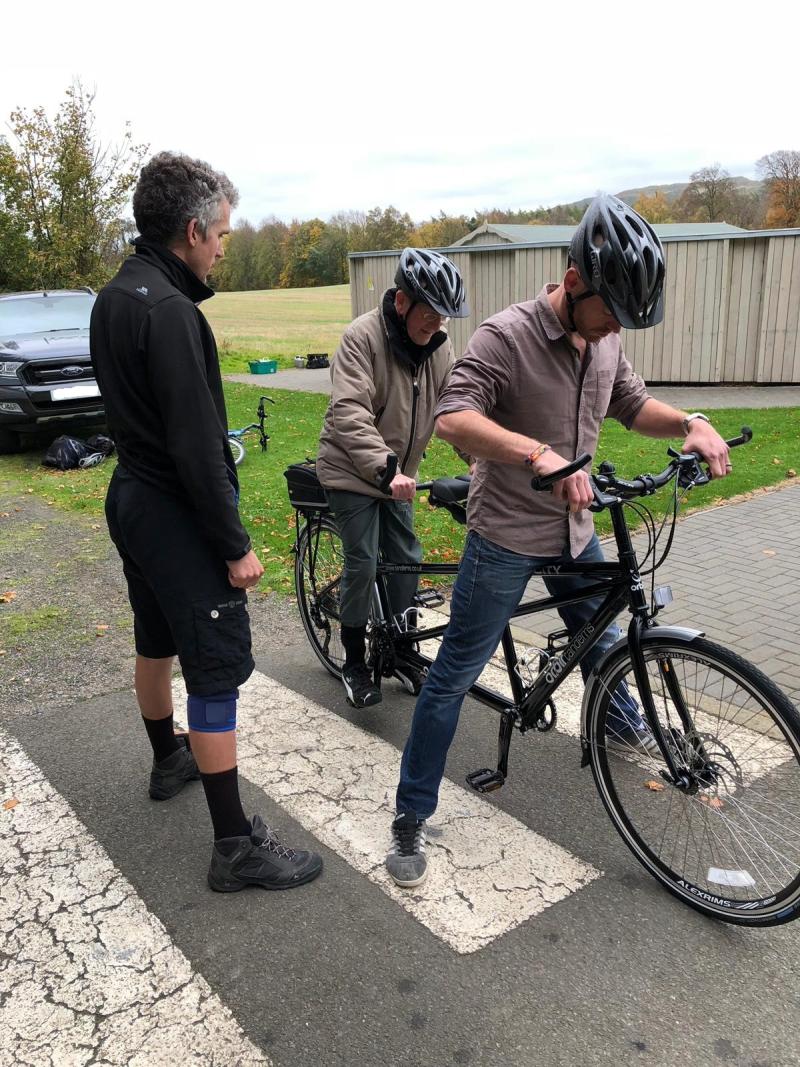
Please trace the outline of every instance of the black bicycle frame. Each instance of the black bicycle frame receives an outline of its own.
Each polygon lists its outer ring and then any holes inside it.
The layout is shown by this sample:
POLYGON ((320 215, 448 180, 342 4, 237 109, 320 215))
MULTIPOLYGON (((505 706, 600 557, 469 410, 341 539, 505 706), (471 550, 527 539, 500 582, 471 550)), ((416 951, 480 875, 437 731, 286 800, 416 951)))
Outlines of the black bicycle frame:
MULTIPOLYGON (((491 781, 485 789, 497 788, 505 780, 511 731, 516 728, 523 732, 532 728, 549 729, 547 708, 555 709, 551 698, 563 681, 585 657, 626 606, 631 613, 628 640, 635 677, 645 717, 662 752, 670 776, 678 783, 685 777, 676 765, 671 746, 667 744, 657 715, 641 646, 641 633, 651 625, 656 609, 651 609, 645 596, 638 563, 623 512, 623 504, 608 505, 618 552, 618 562, 548 564, 532 570, 531 578, 585 575, 599 580, 577 593, 550 596, 520 603, 510 618, 536 614, 603 596, 602 601, 595 613, 574 636, 549 659, 530 687, 525 687, 519 672, 519 662, 509 621, 503 629, 501 642, 513 698, 511 702, 503 695, 476 681, 469 690, 471 697, 501 713, 498 767, 497 773, 486 770, 473 773, 491 781)), ((406 639, 414 643, 443 636, 448 623, 415 631, 408 636, 398 624, 391 609, 386 579, 399 574, 456 576, 459 565, 455 563, 394 564, 379 560, 376 572, 376 585, 384 625, 389 625, 395 643, 406 639)), ((429 667, 433 660, 409 649, 402 654, 417 667, 429 667)), ((683 725, 688 730, 692 726, 688 711, 683 725)), ((678 707, 682 720, 684 715, 680 700, 678 707)))

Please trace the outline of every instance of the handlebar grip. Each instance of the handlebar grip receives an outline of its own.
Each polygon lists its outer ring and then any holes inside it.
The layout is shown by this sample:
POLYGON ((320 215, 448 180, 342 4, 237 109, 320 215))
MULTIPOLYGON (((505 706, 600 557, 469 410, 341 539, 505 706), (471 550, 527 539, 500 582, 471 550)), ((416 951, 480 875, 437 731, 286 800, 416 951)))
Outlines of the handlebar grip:
POLYGON ((743 426, 741 429, 741 435, 735 438, 726 441, 727 447, 734 447, 748 443, 752 439, 753 433, 752 429, 748 426, 743 426))
POLYGON ((391 495, 390 485, 396 474, 399 463, 397 455, 392 453, 388 453, 386 459, 386 466, 384 475, 381 480, 378 487, 384 494, 391 495))
POLYGON ((531 479, 531 487, 536 491, 544 491, 550 489, 555 482, 562 480, 584 467, 586 464, 591 462, 592 456, 587 453, 583 453, 572 462, 545 476, 536 476, 531 479))

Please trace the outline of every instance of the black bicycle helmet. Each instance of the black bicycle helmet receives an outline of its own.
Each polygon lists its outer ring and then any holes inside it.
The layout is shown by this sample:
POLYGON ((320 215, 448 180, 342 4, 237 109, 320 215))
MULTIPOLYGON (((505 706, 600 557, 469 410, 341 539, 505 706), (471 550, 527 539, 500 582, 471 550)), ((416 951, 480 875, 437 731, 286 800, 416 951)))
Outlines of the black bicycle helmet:
POLYGON ((394 282, 413 302, 424 302, 441 315, 450 318, 466 318, 470 313, 466 302, 465 289, 460 273, 453 263, 441 254, 423 249, 407 248, 402 251, 394 282))
MULTIPOLYGON (((648 328, 661 322, 663 317, 663 287, 665 272, 664 253, 660 240, 649 223, 623 201, 611 195, 599 195, 588 207, 572 239, 568 255, 592 293, 599 295, 623 327, 634 329, 648 328)), ((570 312, 577 298, 568 298, 570 312)))

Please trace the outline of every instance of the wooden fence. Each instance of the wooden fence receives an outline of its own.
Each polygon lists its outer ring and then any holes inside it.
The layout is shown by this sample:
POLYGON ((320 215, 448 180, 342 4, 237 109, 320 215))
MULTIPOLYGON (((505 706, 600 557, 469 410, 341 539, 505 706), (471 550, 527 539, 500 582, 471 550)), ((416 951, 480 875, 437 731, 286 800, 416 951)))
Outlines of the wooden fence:
MULTIPOLYGON (((664 322, 651 330, 622 332, 624 350, 638 372, 650 383, 800 383, 800 230, 768 230, 708 238, 664 239, 667 268, 664 322)), ((449 327, 457 356, 461 354, 472 332, 481 321, 510 304, 534 298, 545 283, 560 281, 567 266, 567 244, 473 246, 442 250, 456 263, 465 281, 472 312, 468 319, 451 321, 449 327)), ((350 256, 350 284, 353 318, 373 308, 393 281, 398 252, 357 253, 350 256)))

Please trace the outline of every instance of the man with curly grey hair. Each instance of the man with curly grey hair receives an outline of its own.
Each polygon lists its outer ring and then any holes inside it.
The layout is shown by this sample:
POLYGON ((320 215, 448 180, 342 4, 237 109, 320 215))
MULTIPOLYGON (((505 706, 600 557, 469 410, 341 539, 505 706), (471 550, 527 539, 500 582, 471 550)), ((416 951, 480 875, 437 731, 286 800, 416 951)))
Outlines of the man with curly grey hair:
POLYGON ((134 253, 97 297, 91 320, 91 355, 119 456, 105 505, 110 534, 121 556, 134 615, 136 695, 153 752, 149 791, 153 800, 169 800, 190 780, 202 779, 215 833, 208 879, 212 889, 230 893, 252 885, 273 889, 291 888, 312 880, 321 872, 322 860, 316 853, 285 847, 258 815, 246 818, 239 797, 236 757, 237 689, 253 672, 246 590, 256 586, 264 572, 238 515, 238 481, 227 437, 227 419, 215 339, 197 304, 214 295, 205 280, 224 252, 223 243, 239 195, 228 178, 202 161, 165 151, 153 157, 143 169, 132 200, 138 232, 134 253), (174 655, 178 655, 188 695, 188 737, 174 733, 171 682, 174 655))

